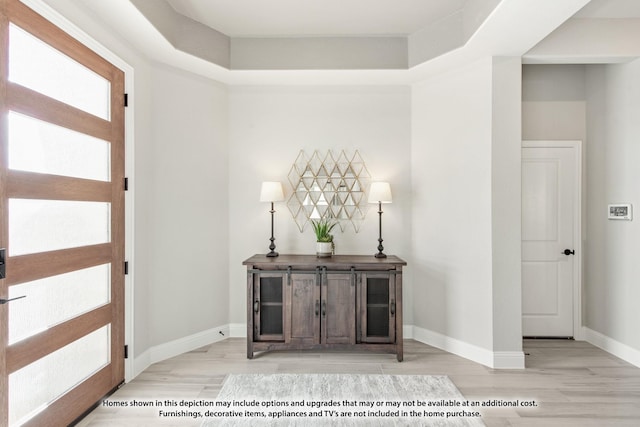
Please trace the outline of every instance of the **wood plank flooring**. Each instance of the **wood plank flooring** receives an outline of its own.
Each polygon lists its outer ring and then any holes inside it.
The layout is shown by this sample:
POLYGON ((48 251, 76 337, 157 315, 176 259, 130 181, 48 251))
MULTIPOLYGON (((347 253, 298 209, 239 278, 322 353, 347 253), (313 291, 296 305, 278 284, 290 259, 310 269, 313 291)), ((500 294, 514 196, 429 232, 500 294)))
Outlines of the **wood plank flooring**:
MULTIPOLYGON (((413 340, 405 340, 404 362, 398 363, 394 355, 373 353, 313 352, 273 352, 258 354, 251 360, 246 359, 245 339, 230 338, 225 340, 153 365, 110 397, 110 401, 216 398, 227 373, 347 373, 447 375, 468 400, 512 399, 535 400, 539 406, 533 409, 513 408, 494 408, 482 410, 483 420, 488 427, 524 426, 567 427, 640 426, 640 368, 635 367, 585 342, 565 340, 525 340, 526 370, 494 370, 413 340)), ((155 408, 119 408, 100 406, 77 424, 82 427, 131 426, 197 426, 202 422, 183 418, 159 418, 155 408)))

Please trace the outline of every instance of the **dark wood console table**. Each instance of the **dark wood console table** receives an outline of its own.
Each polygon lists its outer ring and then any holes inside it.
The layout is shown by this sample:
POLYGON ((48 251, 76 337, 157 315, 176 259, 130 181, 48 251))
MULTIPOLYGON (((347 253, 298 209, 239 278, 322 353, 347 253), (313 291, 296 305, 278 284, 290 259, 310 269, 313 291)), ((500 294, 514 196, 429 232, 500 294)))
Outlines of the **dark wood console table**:
POLYGON ((314 255, 282 255, 272 258, 261 255, 255 255, 243 262, 247 269, 247 357, 251 360, 255 351, 295 349, 343 349, 379 351, 395 353, 398 361, 403 361, 402 282, 402 268, 407 263, 394 255, 378 259, 373 256, 339 255, 320 259, 314 255))

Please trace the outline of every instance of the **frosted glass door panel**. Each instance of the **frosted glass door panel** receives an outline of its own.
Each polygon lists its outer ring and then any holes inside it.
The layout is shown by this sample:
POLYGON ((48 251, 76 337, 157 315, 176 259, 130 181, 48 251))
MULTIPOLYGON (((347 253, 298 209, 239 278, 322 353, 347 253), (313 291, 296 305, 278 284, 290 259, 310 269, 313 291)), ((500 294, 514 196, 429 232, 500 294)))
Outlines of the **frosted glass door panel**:
POLYGON ((60 28, 20 0, 0 0, 0 105, 0 169, 2 197, 0 201, 0 247, 5 248, 6 280, 0 280, 0 297, 13 300, 0 308, 0 427, 70 425, 97 404, 99 399, 125 381, 125 310, 125 188, 125 95, 128 79, 124 72, 84 41, 88 37, 60 28))
POLYGON ((50 403, 109 363, 110 359, 110 327, 107 325, 9 375, 9 426, 18 426, 45 408, 50 403))
POLYGON ((9 199, 9 253, 13 256, 110 242, 110 203, 94 202, 17 199, 9 199))
POLYGON ((9 32, 9 81, 16 83, 106 120, 110 120, 110 82, 54 48, 44 43, 15 25, 11 24, 9 32))
POLYGON ((58 324, 110 302, 110 264, 101 265, 9 287, 9 298, 24 296, 28 297, 13 301, 9 308, 9 345, 13 344, 58 324))
POLYGON ((110 146, 108 142, 14 112, 9 112, 9 169, 104 181, 110 181, 110 146))

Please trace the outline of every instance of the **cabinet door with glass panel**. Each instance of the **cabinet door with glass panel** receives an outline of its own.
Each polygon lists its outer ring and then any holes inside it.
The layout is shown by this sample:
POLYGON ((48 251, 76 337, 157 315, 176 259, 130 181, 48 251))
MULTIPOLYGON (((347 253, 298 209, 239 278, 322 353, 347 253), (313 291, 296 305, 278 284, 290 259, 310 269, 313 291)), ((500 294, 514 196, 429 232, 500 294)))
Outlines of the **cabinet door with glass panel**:
POLYGON ((394 343, 396 338, 396 314, 397 308, 395 278, 395 274, 385 273, 361 273, 359 295, 359 307, 360 325, 359 342, 368 343, 394 343))
POLYGON ((285 333, 285 299, 286 273, 265 273, 253 274, 253 321, 253 339, 256 341, 284 341, 285 333))

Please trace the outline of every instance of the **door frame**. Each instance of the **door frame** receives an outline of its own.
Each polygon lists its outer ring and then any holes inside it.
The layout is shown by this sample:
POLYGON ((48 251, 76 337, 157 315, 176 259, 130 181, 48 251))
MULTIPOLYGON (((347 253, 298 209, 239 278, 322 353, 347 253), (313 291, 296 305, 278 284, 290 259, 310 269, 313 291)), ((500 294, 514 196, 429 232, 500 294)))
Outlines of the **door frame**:
POLYGON ((114 53, 67 19, 62 14, 40 0, 19 0, 56 26, 111 63, 122 70, 125 74, 124 87, 129 99, 129 107, 124 109, 124 115, 125 133, 124 137, 125 151, 125 177, 129 178, 128 191, 125 191, 125 258, 128 262, 128 273, 125 277, 124 288, 125 332, 125 343, 128 347, 128 358, 124 359, 125 377, 125 382, 129 382, 147 366, 135 363, 134 330, 134 284, 135 270, 134 253, 135 217, 134 200, 135 190, 134 155, 135 151, 134 138, 134 109, 131 105, 134 98, 134 68, 114 53))
POLYGON ((573 240, 573 248, 575 249, 573 271, 573 336, 575 340, 585 340, 582 322, 582 276, 583 246, 582 241, 583 187, 583 153, 581 140, 523 140, 521 148, 570 148, 574 150, 575 170, 573 182, 574 194, 573 221, 574 219, 573 240))

